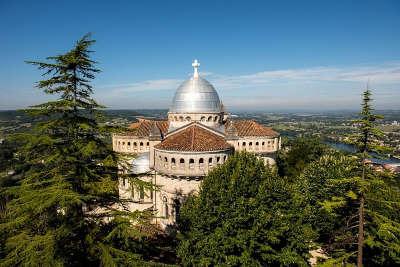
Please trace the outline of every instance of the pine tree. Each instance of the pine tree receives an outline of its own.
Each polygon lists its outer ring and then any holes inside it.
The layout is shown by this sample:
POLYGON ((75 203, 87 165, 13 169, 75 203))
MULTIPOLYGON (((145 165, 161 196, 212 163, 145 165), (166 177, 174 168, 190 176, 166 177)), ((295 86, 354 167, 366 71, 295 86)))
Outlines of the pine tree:
POLYGON ((1 266, 65 266, 100 265, 105 266, 128 265, 137 265, 141 260, 141 254, 145 248, 140 239, 146 236, 139 230, 140 222, 147 219, 147 214, 125 212, 118 208, 124 205, 118 198, 118 157, 103 139, 109 133, 97 123, 96 119, 102 107, 92 98, 93 90, 90 82, 100 70, 96 68, 96 62, 91 59, 89 47, 95 42, 86 34, 71 50, 64 54, 46 58, 47 62, 28 61, 38 67, 49 78, 38 82, 37 87, 49 95, 57 95, 59 99, 31 107, 28 112, 34 116, 46 117, 46 121, 40 122, 32 134, 24 134, 19 136, 24 145, 16 152, 18 164, 15 168, 16 173, 13 177, 15 184, 1 190, 11 198, 6 204, 6 209, 1 218, 0 230, 5 236, 4 258, 0 260, 1 266))
MULTIPOLYGON (((367 169, 366 162, 370 152, 381 152, 383 148, 378 141, 384 133, 378 129, 375 125, 376 120, 382 118, 382 116, 373 114, 373 109, 371 105, 371 92, 368 87, 367 89, 363 94, 362 111, 361 109, 361 119, 353 121, 359 125, 359 133, 355 140, 355 143, 359 150, 360 156, 362 163, 362 169, 361 180, 364 184, 366 177, 366 173, 367 169)), ((361 267, 363 263, 364 230, 365 216, 365 190, 367 188, 363 185, 359 193, 359 211, 358 234, 358 239, 357 266, 361 267)))
POLYGON ((400 264, 400 179, 392 173, 383 171, 377 172, 367 166, 365 172, 365 180, 361 180, 363 164, 357 157, 336 152, 325 155, 318 160, 307 166, 297 181, 298 189, 305 198, 311 209, 311 214, 309 221, 318 234, 316 241, 329 256, 330 260, 326 261, 324 266, 341 265, 357 262, 357 239, 360 191, 365 189, 365 237, 363 262, 367 266, 396 266, 400 264))
POLYGON ((246 152, 241 152, 230 157, 225 164, 213 170, 204 178, 198 195, 190 197, 181 210, 179 226, 182 233, 182 239, 179 245, 178 254, 184 266, 306 266, 309 255, 308 251, 314 236, 308 224, 303 221, 307 218, 307 209, 304 205, 304 200, 285 179, 279 178, 273 170, 265 167, 263 162, 254 155, 246 152))
POLYGON ((382 117, 372 113, 371 100, 371 93, 368 89, 364 94, 361 115, 361 119, 353 121, 358 125, 359 132, 351 138, 359 150, 357 154, 350 156, 344 156, 336 153, 324 156, 318 161, 306 167, 298 182, 301 191, 306 197, 312 209, 311 223, 320 235, 317 241, 323 246, 332 258, 325 264, 350 263, 356 263, 361 267, 363 263, 367 266, 391 266, 400 264, 400 184, 393 174, 385 171, 377 171, 367 162, 370 152, 381 153, 388 150, 378 141, 383 134, 375 125, 377 119, 382 117), (369 252, 364 255, 364 249, 369 252))

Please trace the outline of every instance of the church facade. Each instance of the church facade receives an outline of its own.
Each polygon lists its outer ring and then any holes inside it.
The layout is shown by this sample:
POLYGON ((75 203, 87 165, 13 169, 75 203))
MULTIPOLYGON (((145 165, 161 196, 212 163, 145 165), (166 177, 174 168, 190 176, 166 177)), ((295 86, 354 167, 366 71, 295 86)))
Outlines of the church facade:
POLYGON ((146 190, 139 188, 132 188, 129 182, 121 180, 119 184, 120 198, 128 200, 130 210, 144 210, 149 209, 155 212, 157 222, 163 227, 174 223, 179 213, 180 206, 187 196, 197 192, 203 177, 211 170, 220 164, 224 163, 234 152, 244 150, 255 153, 267 164, 275 165, 275 156, 281 145, 281 140, 279 134, 270 128, 251 120, 233 120, 225 110, 216 90, 208 81, 199 76, 198 70, 199 64, 196 59, 193 64, 194 72, 192 77, 184 82, 177 89, 168 113, 168 120, 157 120, 141 119, 131 125, 126 133, 113 134, 112 140, 114 151, 133 155, 132 170, 141 179, 155 184, 159 190, 146 190))

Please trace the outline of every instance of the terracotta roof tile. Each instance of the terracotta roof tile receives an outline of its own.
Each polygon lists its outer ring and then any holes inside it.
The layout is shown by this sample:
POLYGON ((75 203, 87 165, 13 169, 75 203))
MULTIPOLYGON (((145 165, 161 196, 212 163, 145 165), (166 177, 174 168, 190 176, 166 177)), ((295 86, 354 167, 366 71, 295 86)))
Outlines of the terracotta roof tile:
POLYGON ((252 136, 269 136, 274 137, 279 136, 279 133, 278 133, 270 128, 271 127, 266 127, 252 120, 234 120, 233 123, 237 131, 237 133, 239 137, 252 136))
POLYGON ((233 148, 225 141, 224 137, 223 137, 205 129, 197 125, 193 125, 176 133, 169 136, 165 139, 159 144, 154 147, 158 149, 177 151, 195 151, 193 152, 210 151, 223 150, 233 148))
POLYGON ((131 124, 128 128, 136 131, 132 134, 139 136, 140 137, 148 137, 152 128, 153 124, 153 122, 155 122, 161 133, 164 135, 168 132, 169 122, 165 120, 159 120, 159 121, 143 119, 138 122, 134 123, 131 124))

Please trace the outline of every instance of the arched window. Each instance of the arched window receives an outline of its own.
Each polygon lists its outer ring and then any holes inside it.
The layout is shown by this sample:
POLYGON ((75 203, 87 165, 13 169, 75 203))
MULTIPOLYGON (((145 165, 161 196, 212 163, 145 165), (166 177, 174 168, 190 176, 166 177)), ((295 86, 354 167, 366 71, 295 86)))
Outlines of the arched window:
POLYGON ((164 196, 163 197, 163 201, 164 209, 163 216, 166 218, 168 218, 169 215, 168 206, 167 198, 164 196))
POLYGON ((246 146, 246 142, 242 142, 242 146, 246 146))
POLYGON ((218 116, 215 116, 214 118, 214 122, 217 122, 218 118, 218 116))
POLYGON ((249 146, 252 146, 252 142, 249 142, 249 146))
POLYGON ((164 167, 168 167, 168 158, 166 157, 164 157, 164 167))
POLYGON ((201 158, 199 160, 199 168, 204 169, 204 160, 205 159, 201 158))
POLYGON ((129 145, 127 146, 131 146, 131 143, 130 142, 126 143, 129 145))
POLYGON ((207 120, 208 122, 212 121, 212 116, 209 116, 207 120))
POLYGON ((180 160, 181 165, 182 164, 186 161, 182 158, 180 160))
POLYGON ((145 187, 141 186, 139 188, 139 200, 142 201, 143 201, 144 197, 144 188, 145 187))
POLYGON ((171 158, 171 163, 175 165, 176 161, 175 158, 171 158))
POLYGON ((189 168, 192 169, 195 167, 194 164, 194 159, 190 159, 189 162, 189 168))
POLYGON ((206 122, 206 117, 204 116, 202 116, 200 120, 204 122, 205 120, 206 122))
POLYGON ((185 164, 185 161, 182 157, 180 160, 180 168, 183 169, 185 164))
POLYGON ((125 142, 122 142, 122 145, 125 146, 125 142))
POLYGON ((255 145, 258 146, 259 146, 259 142, 256 142, 255 145))
POLYGON ((143 146, 143 142, 140 142, 140 146, 143 146))
POLYGON ((217 163, 220 163, 220 157, 217 157, 216 159, 217 163))
POLYGON ((118 145, 120 145, 120 141, 118 141, 118 145))
POLYGON ((137 147, 137 142, 135 142, 133 143, 134 147, 137 147))
POLYGON ((178 199, 174 199, 174 205, 175 217, 175 221, 178 221, 179 220, 180 210, 181 204, 179 200, 178 199))
POLYGON ((184 119, 183 116, 180 116, 179 119, 179 121, 183 122, 184 119))
POLYGON ((188 115, 185 119, 187 120, 185 121, 191 121, 191 119, 188 115))
POLYGON ((208 163, 212 164, 213 160, 213 158, 209 158, 208 163))
POLYGON ((147 142, 146 145, 149 146, 149 142, 147 142))
POLYGON ((224 162, 225 162, 227 157, 225 155, 223 158, 224 162))
POLYGON ((265 144, 264 140, 262 143, 262 146, 266 145, 265 144))

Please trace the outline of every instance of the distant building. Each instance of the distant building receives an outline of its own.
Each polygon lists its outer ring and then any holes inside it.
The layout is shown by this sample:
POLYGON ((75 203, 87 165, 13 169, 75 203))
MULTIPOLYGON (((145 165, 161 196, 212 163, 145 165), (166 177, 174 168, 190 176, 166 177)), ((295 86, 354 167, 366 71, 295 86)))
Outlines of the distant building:
POLYGON ((120 181, 119 187, 120 197, 132 201, 129 208, 135 210, 153 209, 156 213, 158 222, 164 227, 175 222, 181 204, 189 194, 197 192, 202 179, 211 169, 224 162, 236 151, 246 150, 255 153, 268 164, 275 165, 275 155, 281 146, 281 140, 279 134, 270 128, 261 125, 254 121, 248 120, 232 120, 226 111, 214 87, 206 80, 198 75, 199 64, 196 59, 192 65, 195 71, 191 78, 183 82, 176 92, 166 120, 155 120, 141 119, 129 127, 132 131, 113 135, 113 150, 138 156, 132 161, 132 171, 137 174, 144 174, 140 179, 151 182, 159 186, 160 190, 155 192, 146 192, 139 188, 132 189, 127 181, 120 181))
POLYGON ((400 173, 400 163, 393 163, 389 164, 383 164, 383 168, 387 170, 389 170, 396 173, 400 173))

